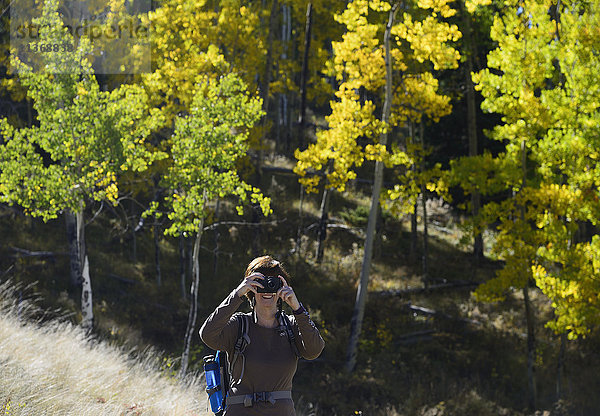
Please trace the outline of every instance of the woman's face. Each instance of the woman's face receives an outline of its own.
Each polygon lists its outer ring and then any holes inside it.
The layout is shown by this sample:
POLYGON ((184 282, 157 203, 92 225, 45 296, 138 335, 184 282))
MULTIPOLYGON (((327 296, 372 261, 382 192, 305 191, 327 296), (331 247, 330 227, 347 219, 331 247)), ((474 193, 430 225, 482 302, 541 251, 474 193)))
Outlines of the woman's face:
POLYGON ((255 296, 256 302, 256 306, 265 309, 277 309, 277 293, 256 293, 255 296))

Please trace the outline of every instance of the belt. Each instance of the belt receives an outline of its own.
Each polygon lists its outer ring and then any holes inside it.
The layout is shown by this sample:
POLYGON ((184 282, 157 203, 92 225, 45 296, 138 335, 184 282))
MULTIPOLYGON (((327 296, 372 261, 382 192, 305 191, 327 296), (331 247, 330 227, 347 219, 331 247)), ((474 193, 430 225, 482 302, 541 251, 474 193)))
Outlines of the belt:
POLYGON ((246 407, 251 407, 254 403, 261 402, 270 402, 271 404, 275 404, 276 400, 288 399, 292 399, 291 391, 286 391, 258 392, 250 394, 229 396, 226 399, 226 405, 242 404, 246 407))

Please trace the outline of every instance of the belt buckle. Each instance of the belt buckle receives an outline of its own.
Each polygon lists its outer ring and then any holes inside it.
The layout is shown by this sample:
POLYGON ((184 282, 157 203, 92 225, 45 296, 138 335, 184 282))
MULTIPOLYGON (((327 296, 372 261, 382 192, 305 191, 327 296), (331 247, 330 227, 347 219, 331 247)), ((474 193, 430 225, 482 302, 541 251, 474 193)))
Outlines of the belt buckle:
POLYGON ((244 407, 252 407, 254 403, 261 402, 268 402, 275 405, 276 400, 272 398, 270 392, 254 392, 256 393, 246 395, 244 398, 244 407))

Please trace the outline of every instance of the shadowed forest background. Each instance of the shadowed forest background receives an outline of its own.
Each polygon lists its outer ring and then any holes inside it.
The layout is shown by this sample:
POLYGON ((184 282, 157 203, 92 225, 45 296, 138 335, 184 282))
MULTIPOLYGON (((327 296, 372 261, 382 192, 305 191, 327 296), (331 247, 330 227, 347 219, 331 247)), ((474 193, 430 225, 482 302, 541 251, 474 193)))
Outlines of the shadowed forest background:
POLYGON ((596 415, 599 411, 600 238, 598 233, 600 170, 600 1, 422 0, 417 2, 288 0, 238 1, 157 0, 142 14, 129 1, 86 5, 101 26, 132 19, 150 28, 151 72, 142 72, 139 45, 130 44, 120 66, 133 65, 129 74, 103 74, 94 48, 111 47, 101 38, 91 45, 65 31, 60 3, 49 0, 30 6, 39 12, 39 72, 31 62, 17 60, 10 34, 11 3, 3 0, 0 111, 0 392, 0 414, 207 414, 201 358, 211 352, 198 338, 199 325, 240 282, 247 264, 256 256, 269 254, 281 261, 291 277, 290 283, 320 330, 327 346, 317 361, 299 361, 293 392, 298 415, 596 415), (46 45, 69 45, 60 54, 46 45))

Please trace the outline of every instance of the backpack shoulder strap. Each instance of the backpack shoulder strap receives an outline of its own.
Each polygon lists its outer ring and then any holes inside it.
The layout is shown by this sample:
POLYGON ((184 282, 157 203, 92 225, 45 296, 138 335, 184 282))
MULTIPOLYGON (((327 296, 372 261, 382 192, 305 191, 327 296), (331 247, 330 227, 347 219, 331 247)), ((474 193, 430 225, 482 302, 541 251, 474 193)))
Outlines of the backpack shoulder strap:
POLYGON ((238 327, 238 334, 235 346, 234 345, 234 350, 238 352, 243 353, 245 350, 248 344, 250 344, 250 339, 248 335, 249 323, 249 316, 245 314, 241 313, 237 315, 237 319, 239 324, 238 327))
POLYGON ((244 374, 245 360, 244 352, 246 348, 250 343, 250 339, 248 335, 249 323, 249 316, 242 313, 236 314, 236 316, 238 323, 238 334, 234 348, 233 356, 229 370, 230 377, 229 378, 232 382, 232 386, 241 382, 244 374), (242 368, 239 380, 233 380, 233 369, 240 355, 242 358, 242 368))
POLYGON ((280 326, 284 328, 289 342, 292 349, 295 355, 299 358, 300 354, 297 346, 295 341, 295 337, 291 323, 288 316, 282 311, 279 314, 280 326))

